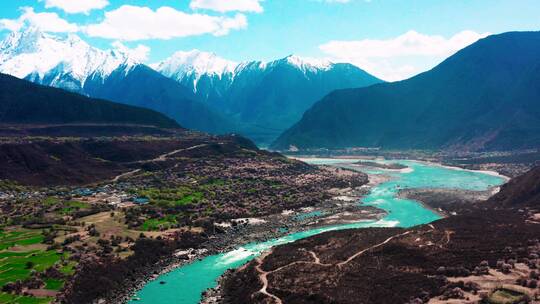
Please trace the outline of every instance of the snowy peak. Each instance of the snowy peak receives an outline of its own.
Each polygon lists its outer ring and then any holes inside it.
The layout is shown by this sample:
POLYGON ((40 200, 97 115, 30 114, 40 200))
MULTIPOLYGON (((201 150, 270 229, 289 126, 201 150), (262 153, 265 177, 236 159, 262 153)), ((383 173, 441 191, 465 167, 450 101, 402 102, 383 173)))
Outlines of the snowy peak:
POLYGON ((44 33, 33 27, 28 27, 20 31, 11 33, 0 45, 0 72, 12 75, 21 78, 29 78, 34 81, 44 84, 73 90, 73 80, 82 87, 89 76, 96 75, 103 77, 111 74, 114 70, 123 65, 130 66, 138 64, 136 60, 131 59, 127 53, 116 50, 101 50, 91 46, 74 34, 65 35, 44 33), (67 78, 71 80, 70 85, 65 85, 61 82, 67 78))
POLYGON ((333 67, 333 63, 325 59, 310 58, 306 57, 301 57, 294 55, 289 55, 287 57, 269 62, 257 61, 244 62, 238 65, 235 71, 237 74, 247 69, 251 69, 268 70, 276 67, 282 65, 286 65, 291 66, 305 73, 308 71, 314 72, 327 71, 333 67))
POLYGON ((187 76, 193 76, 198 79, 200 76, 205 75, 217 76, 220 78, 227 73, 233 73, 238 64, 235 62, 227 60, 217 56, 216 54, 197 50, 186 51, 178 51, 164 61, 152 65, 150 66, 166 76, 180 80, 187 76))
POLYGON ((29 30, 18 32, 13 32, 1 43, 0 48, 0 52, 4 53, 8 51, 20 53, 35 52, 37 46, 37 42, 44 38, 44 33, 40 32, 37 28, 32 27, 27 29, 29 30))
POLYGON ((314 72, 319 71, 326 71, 332 68, 333 63, 328 60, 324 59, 301 57, 294 55, 290 55, 282 59, 275 61, 276 63, 280 62, 284 62, 295 67, 304 72, 310 71, 314 72))

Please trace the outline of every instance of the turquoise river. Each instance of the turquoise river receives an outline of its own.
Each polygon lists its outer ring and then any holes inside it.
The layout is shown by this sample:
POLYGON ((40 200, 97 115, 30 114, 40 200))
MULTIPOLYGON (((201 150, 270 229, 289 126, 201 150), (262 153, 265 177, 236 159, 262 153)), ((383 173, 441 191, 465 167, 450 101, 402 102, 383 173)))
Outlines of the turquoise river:
MULTIPOLYGON (((408 227, 431 222, 440 218, 437 214, 412 200, 398 199, 396 195, 399 189, 410 188, 447 188, 473 190, 485 190, 501 184, 505 181, 502 177, 479 172, 443 167, 438 165, 412 161, 385 161, 399 163, 407 165, 409 169, 398 171, 374 170, 367 172, 371 174, 384 174, 394 176, 392 180, 376 185, 362 201, 363 204, 377 207, 386 210, 389 214, 379 221, 363 222, 318 228, 290 234, 270 241, 247 244, 229 252, 209 256, 193 263, 180 267, 150 282, 132 298, 131 304, 139 303, 152 304, 194 304, 200 301, 202 292, 217 285, 217 278, 230 268, 237 268, 273 246, 283 244, 332 230, 353 228, 398 226, 403 227, 408 227), (163 280, 168 284, 158 284, 163 280)), ((327 164, 350 163, 356 160, 330 159, 314 159, 306 161, 315 164, 327 164)))

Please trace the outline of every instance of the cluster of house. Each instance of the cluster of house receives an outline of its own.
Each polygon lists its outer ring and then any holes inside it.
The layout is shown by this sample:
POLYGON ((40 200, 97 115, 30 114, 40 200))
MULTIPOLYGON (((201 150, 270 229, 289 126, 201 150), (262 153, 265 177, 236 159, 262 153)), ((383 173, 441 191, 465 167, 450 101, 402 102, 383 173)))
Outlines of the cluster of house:
POLYGON ((76 189, 71 191, 70 195, 80 201, 87 202, 92 204, 103 203, 108 204, 116 208, 124 208, 133 206, 138 205, 144 205, 150 202, 148 198, 144 197, 140 197, 129 194, 121 190, 114 189, 109 186, 99 187, 101 188, 92 189, 86 188, 76 189))
POLYGON ((43 193, 39 192, 27 192, 7 191, 0 191, 0 201, 16 200, 23 199, 27 199, 38 198, 43 197, 43 193))
POLYGON ((2 192, 0 192, 0 200, 5 200, 9 199, 13 197, 13 195, 8 193, 2 192))

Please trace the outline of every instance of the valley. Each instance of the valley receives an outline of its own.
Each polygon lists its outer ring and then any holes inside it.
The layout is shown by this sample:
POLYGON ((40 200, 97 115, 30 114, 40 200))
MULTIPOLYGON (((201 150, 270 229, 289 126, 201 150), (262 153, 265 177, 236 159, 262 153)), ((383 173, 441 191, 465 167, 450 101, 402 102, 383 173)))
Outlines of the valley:
MULTIPOLYGON (((5 256, 3 267, 14 276, 4 283, 2 296, 12 301, 49 302, 54 298, 65 303, 85 303, 100 299, 113 303, 130 301, 143 303, 159 293, 162 300, 196 303, 204 291, 215 286, 216 280, 230 268, 238 267, 272 247, 329 231, 362 227, 412 226, 436 220, 444 213, 440 210, 426 208, 412 200, 399 198, 405 189, 458 188, 469 191, 474 201, 505 180, 500 177, 422 162, 405 160, 384 160, 371 156, 351 158, 288 158, 277 153, 260 150, 250 141, 238 136, 214 136, 178 128, 171 129, 148 126, 103 124, 87 125, 43 125, 5 125, 0 146, 1 185, 0 205, 4 247, 1 252, 5 256), (190 282, 184 289, 181 282, 190 282)), ((226 299, 229 283, 220 283, 220 288, 206 292, 207 300, 226 299)), ((459 201, 466 197, 458 192, 453 192, 459 201)))
MULTIPOLYGON (((310 260, 288 247, 299 248, 317 236, 342 235, 337 230, 377 227, 371 240, 356 251, 335 243, 347 265, 356 263, 366 252, 375 251, 418 231, 403 230, 447 217, 445 221, 474 211, 478 202, 491 196, 506 179, 494 173, 478 172, 436 164, 434 155, 419 161, 404 159, 407 153, 389 152, 387 156, 400 154, 402 159, 371 155, 330 158, 293 158, 259 149, 250 141, 238 136, 214 136, 178 128, 130 127, 131 133, 113 134, 124 131, 125 125, 97 125, 93 126, 61 125, 12 126, 4 128, 0 152, 1 180, 0 205, 4 247, 0 252, 5 255, 3 267, 14 276, 5 282, 1 296, 11 301, 50 302, 54 298, 65 303, 87 303, 100 299, 108 303, 138 303, 155 302, 157 293, 162 302, 196 303, 202 298, 205 303, 266 301, 264 297, 244 298, 251 293, 238 294, 236 284, 246 285, 245 280, 255 284, 258 279, 243 276, 253 266, 266 276, 266 293, 287 302, 282 294, 275 295, 274 278, 287 268, 295 269, 310 260), (274 259, 280 269, 274 272, 263 263, 275 255, 274 250, 285 250, 274 259), (285 263, 297 255, 303 262, 284 267, 285 263), (226 271, 244 265, 239 271, 226 271), (44 136, 49 130, 56 136, 44 136), (101 136, 89 135, 94 130, 101 136)), ((324 252, 315 248, 306 251, 323 268, 333 263, 324 252)), ((424 234, 438 235, 440 231, 420 231, 424 234)))

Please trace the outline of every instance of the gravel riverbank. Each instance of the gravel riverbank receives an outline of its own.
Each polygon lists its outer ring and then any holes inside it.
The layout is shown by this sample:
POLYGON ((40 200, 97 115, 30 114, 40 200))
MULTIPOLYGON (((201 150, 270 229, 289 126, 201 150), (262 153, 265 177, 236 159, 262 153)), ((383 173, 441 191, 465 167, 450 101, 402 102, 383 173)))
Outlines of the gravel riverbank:
POLYGON ((488 199, 499 191, 499 187, 494 187, 484 191, 475 191, 456 189, 404 189, 399 191, 398 197, 404 199, 409 199, 417 201, 427 208, 437 213, 443 217, 453 216, 458 214, 465 210, 469 210, 471 204, 479 203, 488 199))

